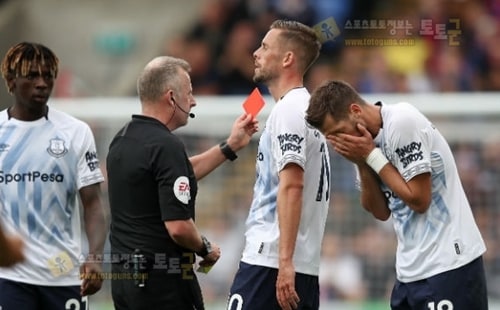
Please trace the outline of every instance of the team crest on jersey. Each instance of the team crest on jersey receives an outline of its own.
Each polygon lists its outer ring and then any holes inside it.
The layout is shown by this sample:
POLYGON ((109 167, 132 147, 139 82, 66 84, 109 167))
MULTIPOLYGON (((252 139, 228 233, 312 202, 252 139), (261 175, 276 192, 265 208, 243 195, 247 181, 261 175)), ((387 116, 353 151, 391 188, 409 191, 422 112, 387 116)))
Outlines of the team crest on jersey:
POLYGON ((48 148, 47 149, 48 153, 52 156, 58 158, 64 156, 68 151, 68 150, 65 145, 65 141, 59 138, 55 138, 50 140, 50 143, 48 148))
POLYGON ((190 200, 190 188, 189 179, 185 176, 181 176, 176 179, 176 180, 173 187, 173 191, 176 198, 181 202, 187 205, 190 200))

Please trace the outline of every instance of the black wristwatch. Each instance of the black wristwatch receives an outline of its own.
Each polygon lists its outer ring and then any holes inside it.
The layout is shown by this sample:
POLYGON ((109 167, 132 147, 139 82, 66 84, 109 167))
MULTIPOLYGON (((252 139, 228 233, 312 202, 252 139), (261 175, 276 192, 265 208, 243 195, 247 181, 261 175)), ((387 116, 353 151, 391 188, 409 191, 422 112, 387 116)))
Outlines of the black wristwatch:
POLYGON ((221 150, 221 151, 228 160, 233 161, 238 158, 236 154, 230 147, 225 140, 224 142, 220 143, 219 146, 221 150))
POLYGON ((204 257, 207 255, 211 252, 212 252, 212 249, 210 241, 204 236, 202 235, 201 237, 203 244, 202 250, 195 253, 200 257, 204 257))

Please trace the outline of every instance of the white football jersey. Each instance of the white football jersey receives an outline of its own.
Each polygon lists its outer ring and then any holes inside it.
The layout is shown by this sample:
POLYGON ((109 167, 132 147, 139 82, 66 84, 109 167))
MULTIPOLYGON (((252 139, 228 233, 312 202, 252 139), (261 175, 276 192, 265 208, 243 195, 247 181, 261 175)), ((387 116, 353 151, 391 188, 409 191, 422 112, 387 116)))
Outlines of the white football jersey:
POLYGON ((381 112, 383 127, 375 139, 376 144, 407 182, 417 175, 430 172, 432 180, 432 200, 429 209, 422 215, 411 209, 387 187, 382 184, 382 189, 388 201, 398 242, 396 261, 397 279, 402 282, 411 282, 427 278, 440 273, 460 267, 472 261, 484 253, 486 248, 473 216, 469 203, 462 186, 454 158, 448 144, 440 133, 428 119, 414 107, 406 102, 392 105, 382 105, 381 112))
POLYGON ((82 187, 103 181, 104 179, 100 169, 93 135, 87 124, 50 107, 47 117, 43 117, 35 121, 27 122, 8 117, 6 110, 0 112, 0 219, 7 232, 20 235, 25 241, 25 261, 10 268, 0 268, 0 277, 16 281, 39 285, 56 286, 79 285, 79 267, 81 251, 81 237, 80 214, 77 198, 78 190, 82 187))
POLYGON ((290 91, 275 104, 267 120, 266 125, 259 142, 256 167, 257 172, 252 203, 247 220, 246 243, 241 261, 250 264, 278 268, 279 248, 278 250, 279 234, 277 207, 277 196, 279 184, 279 173, 287 164, 292 163, 299 165, 304 169, 303 203, 300 223, 293 260, 297 272, 312 275, 318 275, 319 269, 321 247, 330 199, 330 159, 325 137, 318 131, 308 126, 305 120, 305 112, 308 106, 310 96, 306 88, 298 88, 290 91))

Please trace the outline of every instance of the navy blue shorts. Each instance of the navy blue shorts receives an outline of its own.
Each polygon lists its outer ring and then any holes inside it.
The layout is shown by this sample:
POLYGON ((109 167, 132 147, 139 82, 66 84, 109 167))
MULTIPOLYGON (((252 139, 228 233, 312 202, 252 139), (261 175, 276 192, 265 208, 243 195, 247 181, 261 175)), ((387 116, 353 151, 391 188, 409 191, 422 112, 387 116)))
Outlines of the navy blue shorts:
POLYGON ((0 309, 5 310, 68 310, 89 310, 87 296, 83 297, 80 294, 80 286, 42 286, 12 281, 4 279, 0 279, 0 309))
MULTIPOLYGON (((274 268, 252 265, 240 262, 239 269, 236 274, 231 288, 227 306, 227 310, 266 310, 281 309, 276 298, 276 283, 278 270, 274 268)), ((296 273, 295 284, 295 288, 300 299, 297 310, 315 310, 319 309, 319 281, 317 276, 308 275, 296 273)))
POLYGON ((470 263, 459 268, 438 274, 429 278, 423 280, 407 283, 396 282, 392 292, 391 301, 391 310, 484 310, 488 310, 487 290, 482 257, 479 257, 470 263))

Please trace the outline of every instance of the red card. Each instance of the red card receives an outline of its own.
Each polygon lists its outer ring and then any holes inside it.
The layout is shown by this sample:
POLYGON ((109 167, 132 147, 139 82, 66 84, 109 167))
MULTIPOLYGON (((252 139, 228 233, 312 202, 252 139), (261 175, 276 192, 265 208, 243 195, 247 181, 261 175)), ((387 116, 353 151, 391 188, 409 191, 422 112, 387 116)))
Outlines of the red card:
POLYGON ((243 104, 243 107, 246 112, 250 114, 254 117, 258 116, 257 115, 263 107, 265 103, 263 98, 258 88, 255 88, 248 97, 243 104))

